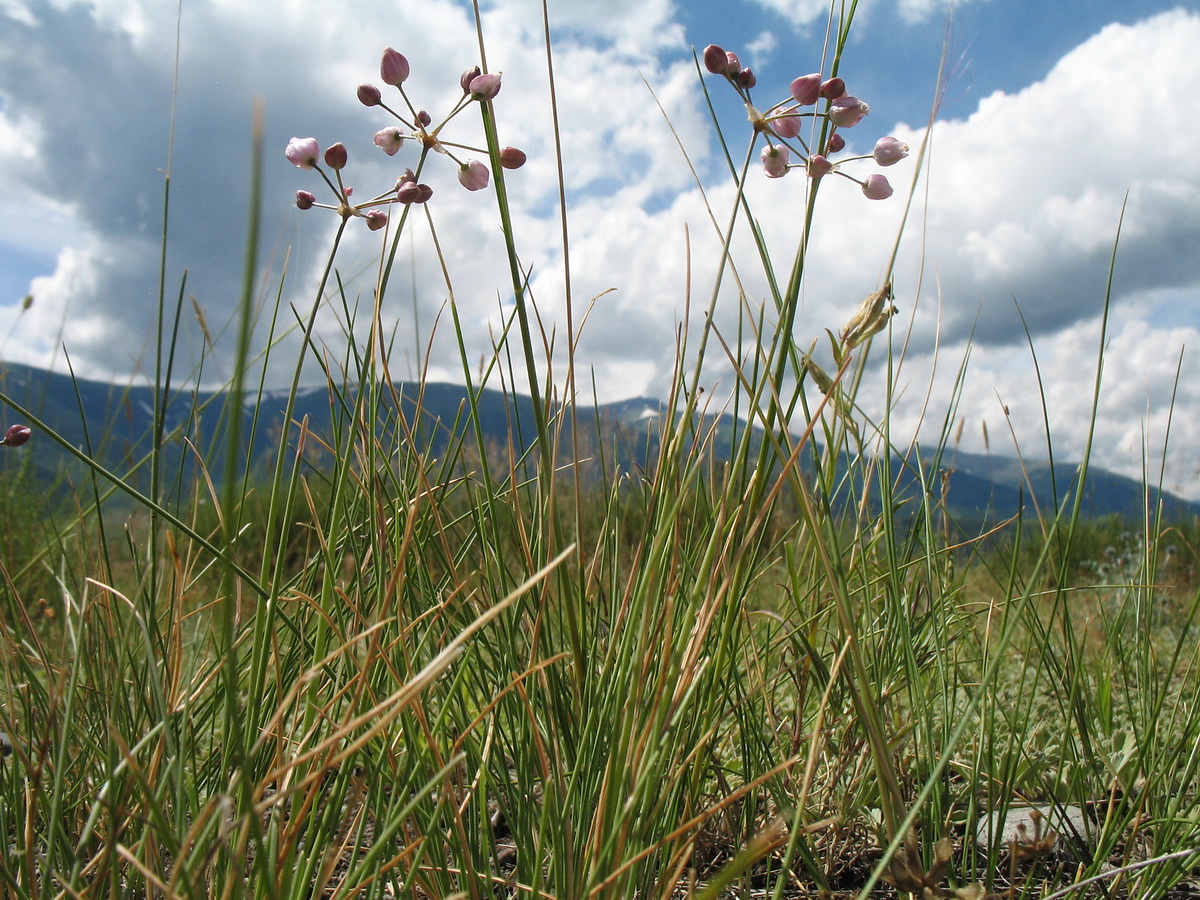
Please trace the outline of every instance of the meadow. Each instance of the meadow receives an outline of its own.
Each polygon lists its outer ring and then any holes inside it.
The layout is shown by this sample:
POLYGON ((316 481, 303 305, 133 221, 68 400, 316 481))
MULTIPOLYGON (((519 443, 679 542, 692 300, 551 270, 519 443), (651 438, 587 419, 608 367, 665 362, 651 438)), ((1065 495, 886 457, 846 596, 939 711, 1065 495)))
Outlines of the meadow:
MULTIPOLYGON (((837 75, 853 16, 835 3, 825 70, 779 87, 783 102, 732 124, 713 119, 736 186, 766 174, 804 183, 804 237, 796 247, 770 246, 741 190, 731 208, 710 210, 728 257, 675 348, 674 392, 638 458, 569 398, 589 395, 572 362, 583 317, 555 345, 532 297, 504 184, 527 161, 498 135, 492 105, 504 102, 500 77, 481 68, 462 74, 462 101, 437 122, 407 100, 420 75, 388 47, 377 86, 359 86, 357 102, 379 109, 383 152, 417 147, 419 163, 369 201, 344 192, 345 148, 296 137, 285 156, 306 175, 297 206, 340 223, 311 306, 290 331, 304 336, 289 395, 296 397, 314 363, 324 369, 332 426, 323 432, 287 415, 269 464, 251 463, 241 409, 252 408, 287 312, 267 307, 281 328, 262 353, 250 343, 260 311, 259 200, 249 223, 239 340, 221 442, 181 463, 164 449, 188 438, 158 415, 147 455, 119 471, 44 426, 16 396, 3 395, 11 423, 0 496, 5 531, 0 548, 0 881, 9 897, 517 898, 920 897, 1184 897, 1200 877, 1197 523, 1168 522, 1150 501, 1139 522, 1087 522, 1079 512, 1088 454, 1074 481, 1016 518, 965 529, 949 512, 938 483, 955 444, 954 417, 920 447, 858 401, 867 364, 899 371, 889 260, 879 260, 879 288, 814 335, 798 333, 808 234, 819 226, 823 185, 847 176, 859 184, 835 202, 907 202, 879 169, 925 150, 882 137, 865 159, 837 156, 865 111, 837 75), (401 275, 408 230, 433 226, 425 166, 455 168, 462 188, 490 195, 507 244, 512 310, 483 366, 462 347, 463 383, 528 397, 505 442, 489 438, 471 401, 440 431, 396 397, 384 301, 401 275), (378 274, 366 304, 342 289, 336 264, 343 231, 354 227, 379 233, 378 274), (723 285, 755 267, 765 275, 769 296, 745 298, 740 333, 721 334, 711 313, 723 285), (25 462, 43 441, 63 446, 83 472, 63 491, 45 492, 25 462), (331 311, 366 338, 335 358, 314 339, 317 314, 331 311), (478 136, 488 163, 468 160, 440 131, 448 121, 478 136), (714 401, 703 374, 711 357, 736 373, 732 395, 714 401), (755 235, 753 257, 734 260, 729 250, 739 229, 755 235), (1003 820, 1020 814, 1022 829, 1002 834, 1003 820)), ((696 51, 698 85, 747 97, 755 76, 719 46, 696 51)), ((162 290, 155 378, 164 395, 182 380, 171 364, 185 312, 162 290)), ((443 327, 461 333, 449 271, 443 327)), ((257 147, 257 165, 284 165, 280 147, 257 147)), ((1093 355, 1098 403, 1104 341, 1093 355)))

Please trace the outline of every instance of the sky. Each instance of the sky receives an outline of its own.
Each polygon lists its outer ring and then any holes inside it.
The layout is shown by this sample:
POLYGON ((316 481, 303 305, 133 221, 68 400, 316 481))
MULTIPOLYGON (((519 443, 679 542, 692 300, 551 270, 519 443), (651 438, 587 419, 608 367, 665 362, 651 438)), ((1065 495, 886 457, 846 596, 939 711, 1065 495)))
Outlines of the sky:
MULTIPOLYGON (((891 134, 914 148, 909 158, 884 171, 896 191, 889 200, 868 201, 849 178, 827 177, 819 196, 794 340, 803 348, 844 325, 862 298, 880 286, 893 253, 897 316, 874 344, 860 399, 871 416, 883 414, 888 343, 896 360, 891 432, 933 441, 948 420, 965 450, 1044 457, 1048 423, 1057 459, 1079 459, 1088 436, 1107 296, 1102 388, 1092 461, 1124 475, 1160 477, 1167 489, 1200 500, 1200 198, 1200 4, 1146 0, 861 0, 839 73, 870 109, 838 158, 870 153, 877 138, 891 134)), ((337 222, 331 211, 294 207, 301 188, 326 201, 318 175, 290 165, 282 151, 294 135, 347 145, 346 180, 365 198, 384 191, 417 156, 411 142, 390 158, 371 139, 395 120, 355 99, 360 82, 379 83, 380 52, 392 45, 412 64, 405 92, 438 119, 459 100, 459 73, 481 61, 470 6, 462 0, 259 0, 0 0, 0 361, 31 364, 124 383, 153 373, 159 297, 184 298, 177 366, 213 387, 229 376, 245 255, 253 109, 260 100, 265 113, 259 299, 283 298, 283 323, 311 310, 337 222), (167 259, 161 249, 168 172, 167 259)), ((680 322, 697 323, 710 298, 720 246, 712 220, 726 221, 735 193, 692 54, 716 42, 755 70, 754 104, 764 109, 787 97, 792 78, 827 69, 825 0, 549 0, 567 196, 577 367, 586 396, 609 400, 669 394, 680 322)), ((495 108, 501 142, 524 149, 529 163, 505 174, 519 249, 544 326, 554 332, 554 380, 561 386, 567 340, 561 230, 540 0, 482 0, 488 69, 504 73, 495 108)), ((452 160, 436 157, 422 174, 470 360, 486 356, 512 296, 494 198, 462 189, 452 160)), ((423 218, 403 236, 382 314, 393 335, 393 376, 464 380, 447 306, 449 292, 423 218)), ((774 258, 786 269, 797 241, 808 181, 800 170, 772 180, 753 166, 744 188, 774 258)), ((336 258, 350 304, 368 305, 384 233, 371 231, 352 221, 336 258)), ((706 75, 721 133, 740 160, 752 137, 740 99, 720 79, 706 75)), ((348 330, 340 299, 318 311, 315 335, 335 360, 365 338, 365 315, 348 330)), ((731 244, 749 309, 771 304, 745 227, 731 244)), ((294 333, 273 350, 267 376, 272 387, 287 384, 295 359, 294 333)), ((721 333, 735 336, 741 303, 728 277, 714 316, 721 333)), ((481 146, 474 108, 447 125, 445 139, 481 146)), ((705 372, 716 397, 733 382, 718 352, 705 372)), ((879 170, 871 159, 845 163, 843 171, 860 179, 879 170)))

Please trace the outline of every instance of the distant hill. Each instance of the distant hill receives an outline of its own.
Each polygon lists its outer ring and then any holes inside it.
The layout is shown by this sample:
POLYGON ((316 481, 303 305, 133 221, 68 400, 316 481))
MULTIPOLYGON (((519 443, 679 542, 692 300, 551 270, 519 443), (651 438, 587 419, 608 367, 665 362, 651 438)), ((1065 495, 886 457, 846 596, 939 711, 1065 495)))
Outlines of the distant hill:
MULTIPOLYGON (((152 388, 73 379, 61 374, 13 363, 0 365, 0 394, 23 407, 78 448, 91 448, 90 455, 108 468, 123 474, 150 452, 156 403, 162 403, 165 432, 175 436, 163 443, 164 471, 186 470, 197 455, 208 461, 212 476, 219 478, 229 422, 228 398, 221 392, 174 391, 163 401, 152 388)), ((1055 489, 1061 503, 1074 484, 1077 464, 1022 461, 1009 457, 946 450, 934 468, 930 459, 891 460, 896 491, 902 496, 917 497, 924 484, 939 496, 944 486, 947 506, 956 517, 966 521, 994 521, 1015 515, 1022 506, 1031 514, 1030 493, 1044 512, 1054 506, 1055 489)), ((660 400, 642 397, 575 410, 583 441, 582 454, 601 458, 605 471, 643 469, 651 466, 658 450, 659 426, 669 411, 660 400)), ((450 434, 467 432, 467 391, 462 385, 398 383, 394 386, 415 440, 435 454, 450 444, 450 434), (419 397, 422 416, 413 414, 419 397)), ((536 442, 531 399, 484 389, 477 399, 480 427, 487 443, 506 449, 510 439, 518 457, 536 442)), ((1086 518, 1114 517, 1140 518, 1148 490, 1137 481, 1092 466, 1086 479, 1082 510, 1086 518)), ((287 400, 287 393, 273 390, 239 411, 253 464, 265 463, 276 451, 287 400)), ((336 420, 344 428, 349 410, 333 406, 326 386, 304 389, 295 397, 293 420, 305 420, 316 435, 329 434, 336 420)), ((69 453, 36 432, 27 448, 33 468, 48 480, 63 472, 77 476, 83 470, 69 453)), ((734 429, 746 427, 726 415, 698 422, 698 432, 713 429, 712 453, 726 452, 734 429)), ((1162 500, 1167 519, 1176 520, 1200 515, 1200 504, 1163 493, 1162 500)), ((16 423, 21 417, 4 403, 0 424, 16 423)), ((17 453, 2 453, 0 467, 16 464, 17 453)), ((392 434, 387 439, 406 440, 411 436, 392 434)), ((1149 490, 1151 501, 1158 500, 1157 491, 1149 490)))

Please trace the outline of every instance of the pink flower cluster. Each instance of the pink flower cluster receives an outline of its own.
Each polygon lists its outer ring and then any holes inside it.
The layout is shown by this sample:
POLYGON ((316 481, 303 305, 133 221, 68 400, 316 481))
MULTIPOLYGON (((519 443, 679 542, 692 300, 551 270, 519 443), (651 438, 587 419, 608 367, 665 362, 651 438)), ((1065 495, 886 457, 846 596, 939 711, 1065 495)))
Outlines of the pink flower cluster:
MULTIPOLYGON (((825 78, 819 73, 800 76, 790 83, 789 98, 776 104, 763 113, 751 104, 750 91, 757 82, 751 69, 742 67, 737 56, 716 45, 709 45, 703 52, 704 65, 710 73, 722 76, 738 91, 744 102, 755 131, 764 135, 767 144, 760 153, 765 174, 772 178, 782 177, 794 168, 803 167, 810 178, 817 179, 834 172, 858 183, 867 198, 879 200, 889 198, 894 191, 883 174, 873 174, 861 180, 840 170, 841 163, 869 157, 859 156, 835 163, 830 156, 844 149, 847 143, 839 130, 857 126, 870 111, 869 106, 858 98, 847 94, 845 81, 839 77, 825 78), (805 118, 824 119, 815 148, 811 147, 801 136, 805 118), (824 100, 824 110, 802 111, 806 107, 814 107, 824 100)), ((894 137, 888 136, 878 139, 870 156, 880 166, 891 166, 908 156, 909 147, 894 137)))
MULTIPOLYGON (((343 144, 335 143, 322 154, 316 138, 291 138, 285 151, 286 158, 300 169, 316 169, 337 197, 337 204, 318 203, 311 191, 297 191, 296 204, 301 210, 316 206, 335 210, 344 218, 360 216, 372 231, 386 227, 388 216, 379 206, 393 203, 410 204, 427 202, 433 194, 432 188, 417 180, 429 151, 450 157, 458 165, 458 180, 467 190, 477 191, 488 187, 491 174, 486 164, 478 159, 462 160, 454 152, 460 149, 482 154, 488 151, 441 139, 440 132, 449 122, 472 103, 492 101, 501 89, 501 74, 483 73, 477 65, 460 76, 462 96, 448 114, 435 127, 430 113, 411 104, 403 86, 410 73, 409 60, 389 46, 383 53, 380 68, 381 81, 397 89, 408 114, 398 113, 384 102, 381 89, 365 82, 357 87, 357 98, 366 107, 380 107, 393 115, 400 124, 387 126, 375 134, 373 143, 389 156, 395 156, 408 140, 421 147, 416 173, 409 167, 392 188, 364 203, 354 204, 349 201, 354 189, 343 183, 341 173, 348 161, 348 152, 343 144), (334 173, 332 179, 320 163, 322 158, 326 167, 334 173)), ((505 147, 498 156, 503 168, 516 169, 525 163, 526 155, 520 149, 505 147)))

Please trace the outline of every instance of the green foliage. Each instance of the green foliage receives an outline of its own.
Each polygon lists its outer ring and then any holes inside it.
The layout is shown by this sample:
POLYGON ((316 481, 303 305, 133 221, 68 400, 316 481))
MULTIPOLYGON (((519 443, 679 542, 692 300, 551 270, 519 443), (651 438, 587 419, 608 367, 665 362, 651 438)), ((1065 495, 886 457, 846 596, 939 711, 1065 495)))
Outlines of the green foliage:
MULTIPOLYGON (((950 434, 949 418, 933 451, 910 448, 855 403, 884 294, 874 297, 870 334, 827 323, 837 370, 828 375, 793 343, 809 231, 818 227, 816 181, 811 182, 800 247, 769 247, 740 191, 728 227, 749 228, 771 292, 771 313, 745 313, 746 341, 728 342, 707 317, 699 341, 678 351, 675 393, 639 468, 623 466, 622 437, 547 401, 536 316, 501 189, 516 307, 481 375, 462 352, 472 399, 453 428, 432 441, 416 402, 397 403, 377 309, 360 310, 336 287, 348 334, 371 333, 327 369, 331 430, 319 434, 288 416, 265 472, 238 445, 171 468, 160 414, 149 471, 111 472, 83 449, 71 516, 52 515, 20 469, 0 478, 5 605, 0 643, 0 726, 13 749, 0 765, 0 876, 11 897, 658 897, 871 890, 880 879, 927 896, 1021 895, 1102 874, 1142 897, 1163 897, 1196 863, 1200 783, 1194 531, 1170 531, 1150 511, 1112 568, 1100 530, 1085 528, 1070 500, 986 537, 963 534, 934 483, 950 434), (1030 846, 976 845, 976 820, 1030 802, 1086 807, 1094 827, 1085 856, 1067 865, 1055 838, 1040 833, 1030 846), (488 443, 480 426, 479 391, 497 385, 528 384, 536 442, 488 443), (699 403, 704 358, 720 345, 739 376, 734 430, 717 431, 699 403)), ((258 377, 244 345, 224 418, 232 434, 258 377)), ((164 299, 157 387, 167 393, 177 325, 164 299)), ((305 328, 305 354, 331 281, 340 229, 305 328)), ((392 231, 374 297, 384 297, 407 216, 392 231)), ((240 329, 248 342, 257 275, 249 264, 240 329)), ((850 21, 834 15, 834 46, 844 46, 850 21)), ((499 150, 486 103, 483 124, 493 159, 499 150)), ((903 358, 884 359, 894 382, 903 358)))

